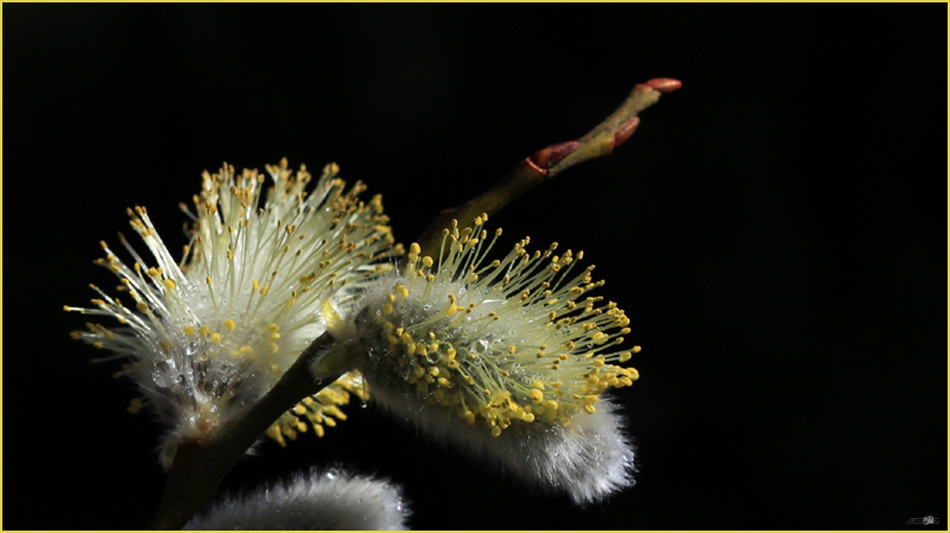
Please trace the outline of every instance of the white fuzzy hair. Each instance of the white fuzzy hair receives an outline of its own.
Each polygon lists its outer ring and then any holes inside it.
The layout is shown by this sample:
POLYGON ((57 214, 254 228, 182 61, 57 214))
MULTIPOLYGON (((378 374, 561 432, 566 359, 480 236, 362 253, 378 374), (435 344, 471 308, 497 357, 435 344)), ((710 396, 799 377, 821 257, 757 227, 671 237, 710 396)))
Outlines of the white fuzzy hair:
POLYGON ((624 419, 619 413, 619 408, 606 398, 599 402, 595 414, 579 413, 570 426, 533 424, 527 425, 512 425, 496 438, 483 426, 470 426, 454 412, 424 403, 413 395, 376 383, 370 370, 367 375, 376 401, 394 414, 442 442, 459 445, 479 458, 496 464, 514 476, 547 490, 566 491, 577 505, 593 504, 624 488, 634 485, 634 446, 624 431, 624 419))
POLYGON ((298 474, 287 481, 263 488, 242 496, 228 498, 215 504, 210 511, 189 521, 184 528, 194 530, 302 530, 406 530, 406 521, 410 512, 399 487, 385 480, 351 474, 334 469, 323 471, 314 469, 305 474, 298 474))

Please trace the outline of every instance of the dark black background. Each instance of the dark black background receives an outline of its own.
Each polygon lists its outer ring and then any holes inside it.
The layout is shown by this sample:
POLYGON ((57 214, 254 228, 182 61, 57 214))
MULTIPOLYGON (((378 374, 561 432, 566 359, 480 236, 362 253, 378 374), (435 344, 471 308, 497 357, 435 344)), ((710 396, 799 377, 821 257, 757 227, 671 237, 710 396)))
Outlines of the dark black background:
POLYGON ((945 529, 947 515, 946 186, 947 7, 938 5, 15 5, 3 5, 3 219, 4 225, 3 528, 142 528, 159 500, 164 479, 153 452, 159 430, 148 417, 125 412, 134 389, 110 378, 115 366, 87 364, 96 351, 67 337, 83 320, 61 306, 84 305, 95 295, 86 284, 112 285, 111 274, 93 265, 99 242, 127 229, 126 206, 145 204, 172 251, 184 244, 177 205, 197 192, 199 172, 227 163, 259 169, 284 157, 315 169, 335 160, 348 180, 362 179, 383 196, 399 240, 409 243, 433 215, 486 189, 521 159, 546 145, 579 137, 613 110, 635 84, 658 76, 679 77, 685 86, 642 114, 641 129, 610 157, 575 167, 492 218, 512 241, 522 235, 583 250, 608 282, 602 293, 625 308, 644 351, 632 361, 643 377, 619 394, 639 446, 639 484, 602 505, 577 510, 562 496, 542 496, 453 451, 441 448, 373 409, 351 406, 349 419, 319 440, 309 434, 284 451, 270 442, 235 469, 226 487, 254 486, 308 466, 339 463, 401 482, 414 508, 412 527, 430 529, 906 528, 908 518, 934 515, 945 529))

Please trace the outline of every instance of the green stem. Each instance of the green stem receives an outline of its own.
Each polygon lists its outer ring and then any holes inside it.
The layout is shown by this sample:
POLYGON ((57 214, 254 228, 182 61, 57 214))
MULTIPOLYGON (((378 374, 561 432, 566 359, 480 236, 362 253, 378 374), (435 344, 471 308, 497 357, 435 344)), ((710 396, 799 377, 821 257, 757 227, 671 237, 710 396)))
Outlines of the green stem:
POLYGON ((223 428, 209 441, 185 442, 179 444, 167 481, 163 499, 149 526, 150 529, 181 529, 198 510, 211 500, 221 482, 233 466, 265 431, 284 413, 304 398, 317 393, 324 387, 334 382, 342 373, 328 376, 318 384, 311 372, 311 366, 317 357, 336 341, 326 332, 311 344, 271 390, 242 418, 230 426, 223 428))
POLYGON ((631 136, 639 124, 638 113, 657 102, 662 94, 676 90, 681 84, 678 80, 658 78, 636 86, 617 110, 587 134, 579 139, 549 146, 522 161, 505 177, 487 192, 456 207, 442 211, 418 238, 422 256, 428 255, 434 257, 438 254, 441 246, 443 230, 451 227, 452 220, 458 220, 462 226, 468 225, 478 216, 484 213, 490 215, 546 180, 574 165, 588 160, 606 156, 631 136))

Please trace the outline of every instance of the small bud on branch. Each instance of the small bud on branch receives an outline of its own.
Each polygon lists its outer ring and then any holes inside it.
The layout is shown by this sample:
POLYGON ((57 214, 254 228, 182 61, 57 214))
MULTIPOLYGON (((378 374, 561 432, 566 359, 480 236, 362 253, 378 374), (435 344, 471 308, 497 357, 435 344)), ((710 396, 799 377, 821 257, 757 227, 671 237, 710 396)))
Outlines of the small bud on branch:
POLYGON ((680 88, 682 84, 679 80, 668 78, 656 78, 636 86, 617 110, 587 134, 579 139, 555 144, 541 150, 519 163, 510 173, 487 192, 456 207, 442 211, 418 238, 422 255, 437 256, 442 239, 442 230, 448 228, 453 220, 470 221, 482 213, 493 214, 540 183, 579 163, 608 155, 634 133, 640 122, 638 113, 657 102, 660 96, 680 88))

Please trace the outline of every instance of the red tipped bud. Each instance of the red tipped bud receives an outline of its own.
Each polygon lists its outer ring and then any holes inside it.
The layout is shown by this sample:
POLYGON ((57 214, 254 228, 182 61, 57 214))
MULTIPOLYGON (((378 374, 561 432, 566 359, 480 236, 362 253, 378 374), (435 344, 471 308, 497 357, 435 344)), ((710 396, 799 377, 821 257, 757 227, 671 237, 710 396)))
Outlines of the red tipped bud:
POLYGON ((613 140, 613 147, 618 146, 627 140, 636 130, 640 122, 639 117, 634 117, 620 126, 614 135, 613 140))
POLYGON ((534 164, 538 168, 546 170, 551 168, 577 149, 580 144, 576 141, 568 141, 547 147, 539 151, 529 158, 530 162, 534 164))
POLYGON ((682 86, 682 81, 670 78, 655 78, 643 84, 661 93, 668 93, 678 89, 682 86))

